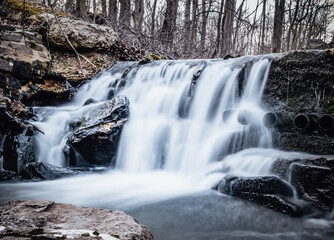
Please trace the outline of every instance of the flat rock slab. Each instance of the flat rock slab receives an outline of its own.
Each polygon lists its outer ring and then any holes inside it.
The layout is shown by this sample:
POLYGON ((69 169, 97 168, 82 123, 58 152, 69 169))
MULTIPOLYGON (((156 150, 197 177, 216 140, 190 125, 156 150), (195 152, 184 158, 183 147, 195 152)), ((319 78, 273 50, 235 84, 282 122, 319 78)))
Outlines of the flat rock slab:
POLYGON ((122 212, 118 211, 96 208, 81 207, 68 204, 61 204, 50 201, 28 201, 14 200, 0 206, 0 239, 102 239, 149 240, 154 238, 146 227, 139 224, 137 220, 129 216, 122 212))

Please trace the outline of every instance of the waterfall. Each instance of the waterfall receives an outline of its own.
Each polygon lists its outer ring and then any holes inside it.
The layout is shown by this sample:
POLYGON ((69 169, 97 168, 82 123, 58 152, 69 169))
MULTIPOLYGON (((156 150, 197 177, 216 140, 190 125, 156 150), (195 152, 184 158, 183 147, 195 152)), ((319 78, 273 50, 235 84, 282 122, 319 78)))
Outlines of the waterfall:
MULTIPOLYGON (((261 96, 266 82, 271 60, 274 56, 248 56, 235 59, 221 60, 201 60, 157 61, 140 66, 136 63, 118 63, 109 69, 103 72, 81 87, 72 102, 58 107, 35 107, 34 110, 40 121, 34 122, 46 135, 38 134, 34 139, 39 160, 61 166, 65 166, 62 151, 71 132, 71 123, 83 121, 84 116, 107 100, 110 91, 116 91, 116 94, 128 96, 130 103, 130 117, 124 126, 120 140, 115 168, 100 174, 80 175, 72 178, 36 183, 19 183, 17 192, 12 185, 5 198, 11 198, 10 191, 24 199, 52 199, 57 201, 88 205, 111 206, 118 208, 152 202, 169 198, 208 190, 227 174, 236 174, 240 176, 251 176, 270 175, 271 164, 283 153, 271 149, 271 133, 261 122, 266 110, 261 107, 261 96), (247 117, 248 124, 240 124, 237 119, 240 114, 247 117), (83 106, 89 98, 93 98, 97 103, 83 106), (224 120, 222 115, 227 110, 231 112, 224 120), (21 191, 21 184, 26 189, 38 189, 31 191, 21 191), (120 84, 120 79, 126 83, 120 84)), ((302 157, 293 153, 285 153, 284 158, 302 157)))

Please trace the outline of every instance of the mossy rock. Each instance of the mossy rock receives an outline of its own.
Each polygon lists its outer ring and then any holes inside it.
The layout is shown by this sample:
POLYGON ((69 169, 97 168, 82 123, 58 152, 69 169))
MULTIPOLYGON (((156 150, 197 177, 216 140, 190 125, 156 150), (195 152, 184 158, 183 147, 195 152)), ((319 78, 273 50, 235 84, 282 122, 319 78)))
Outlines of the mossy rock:
POLYGON ((163 58, 158 56, 158 55, 151 53, 153 54, 149 54, 146 56, 145 57, 152 61, 155 60, 163 60, 163 58))

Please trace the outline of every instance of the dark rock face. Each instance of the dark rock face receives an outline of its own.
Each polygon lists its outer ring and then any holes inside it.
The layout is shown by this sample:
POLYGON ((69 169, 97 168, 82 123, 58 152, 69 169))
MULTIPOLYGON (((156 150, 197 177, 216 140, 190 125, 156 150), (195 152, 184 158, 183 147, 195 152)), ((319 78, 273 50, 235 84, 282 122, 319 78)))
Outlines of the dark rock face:
POLYGON ((116 155, 120 137, 123 127, 129 114, 129 100, 124 96, 118 96, 108 101, 99 107, 86 114, 84 126, 71 134, 68 139, 68 146, 63 149, 63 152, 70 166, 80 166, 84 167, 89 166, 115 166, 116 155))
POLYGON ((274 176, 254 177, 244 177, 226 176, 215 188, 220 192, 232 196, 238 197, 258 204, 265 207, 293 216, 300 216, 300 209, 289 200, 293 195, 293 191, 289 184, 274 176))
POLYGON ((59 178, 64 177, 72 176, 78 173, 69 169, 55 166, 51 164, 40 162, 34 162, 25 165, 21 168, 20 173, 21 177, 26 179, 43 180, 50 180, 59 178))
POLYGON ((334 91, 333 87, 334 71, 334 52, 331 50, 313 50, 311 51, 297 51, 285 53, 283 56, 277 58, 272 61, 267 82, 263 96, 263 105, 270 111, 291 114, 291 120, 298 114, 304 113, 308 116, 315 116, 316 121, 312 121, 313 125, 305 130, 301 131, 294 128, 288 129, 277 128, 278 133, 273 134, 274 147, 284 150, 293 151, 301 151, 316 154, 334 154, 334 137, 333 132, 328 132, 324 131, 319 127, 317 122, 318 116, 325 114, 334 114, 334 91))
POLYGON ((103 209, 80 207, 68 204, 60 204, 49 201, 12 201, 0 206, 0 238, 3 239, 111 239, 134 240, 152 240, 153 237, 150 231, 144 226, 139 224, 137 220, 129 216, 122 212, 118 211, 103 209))
POLYGON ((270 111, 285 111, 297 113, 300 112, 324 112, 333 113, 334 108, 330 110, 328 104, 333 103, 334 89, 332 88, 334 75, 334 56, 333 52, 329 50, 325 51, 317 51, 300 51, 290 52, 272 61, 268 78, 263 96, 263 103, 270 111))
POLYGON ((311 203, 314 208, 323 213, 332 211, 334 204, 334 175, 333 171, 334 167, 334 160, 330 160, 322 158, 312 160, 298 159, 290 160, 280 159, 275 162, 272 167, 272 171, 273 173, 290 182, 295 189, 299 198, 311 203))

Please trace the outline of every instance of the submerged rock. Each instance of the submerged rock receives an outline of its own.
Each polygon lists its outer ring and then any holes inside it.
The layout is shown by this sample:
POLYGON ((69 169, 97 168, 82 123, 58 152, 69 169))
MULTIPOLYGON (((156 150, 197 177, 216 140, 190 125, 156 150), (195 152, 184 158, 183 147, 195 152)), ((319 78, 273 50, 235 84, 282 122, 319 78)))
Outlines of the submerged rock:
POLYGON ((138 223, 138 221, 122 212, 118 211, 96 208, 79 207, 75 205, 54 203, 53 201, 11 201, 3 205, 0 205, 0 238, 9 238, 14 236, 17 239, 108 239, 137 240, 152 240, 153 237, 150 231, 144 226, 138 223))
POLYGON ((32 162, 34 163, 29 163, 23 166, 20 171, 20 176, 25 179, 42 180, 50 180, 59 178, 64 177, 72 176, 78 173, 76 172, 66 168, 54 166, 54 165, 42 162, 32 162))
POLYGON ((16 173, 12 171, 5 170, 1 170, 0 168, 0 182, 3 181, 7 181, 13 179, 15 176, 16 178, 16 173))

